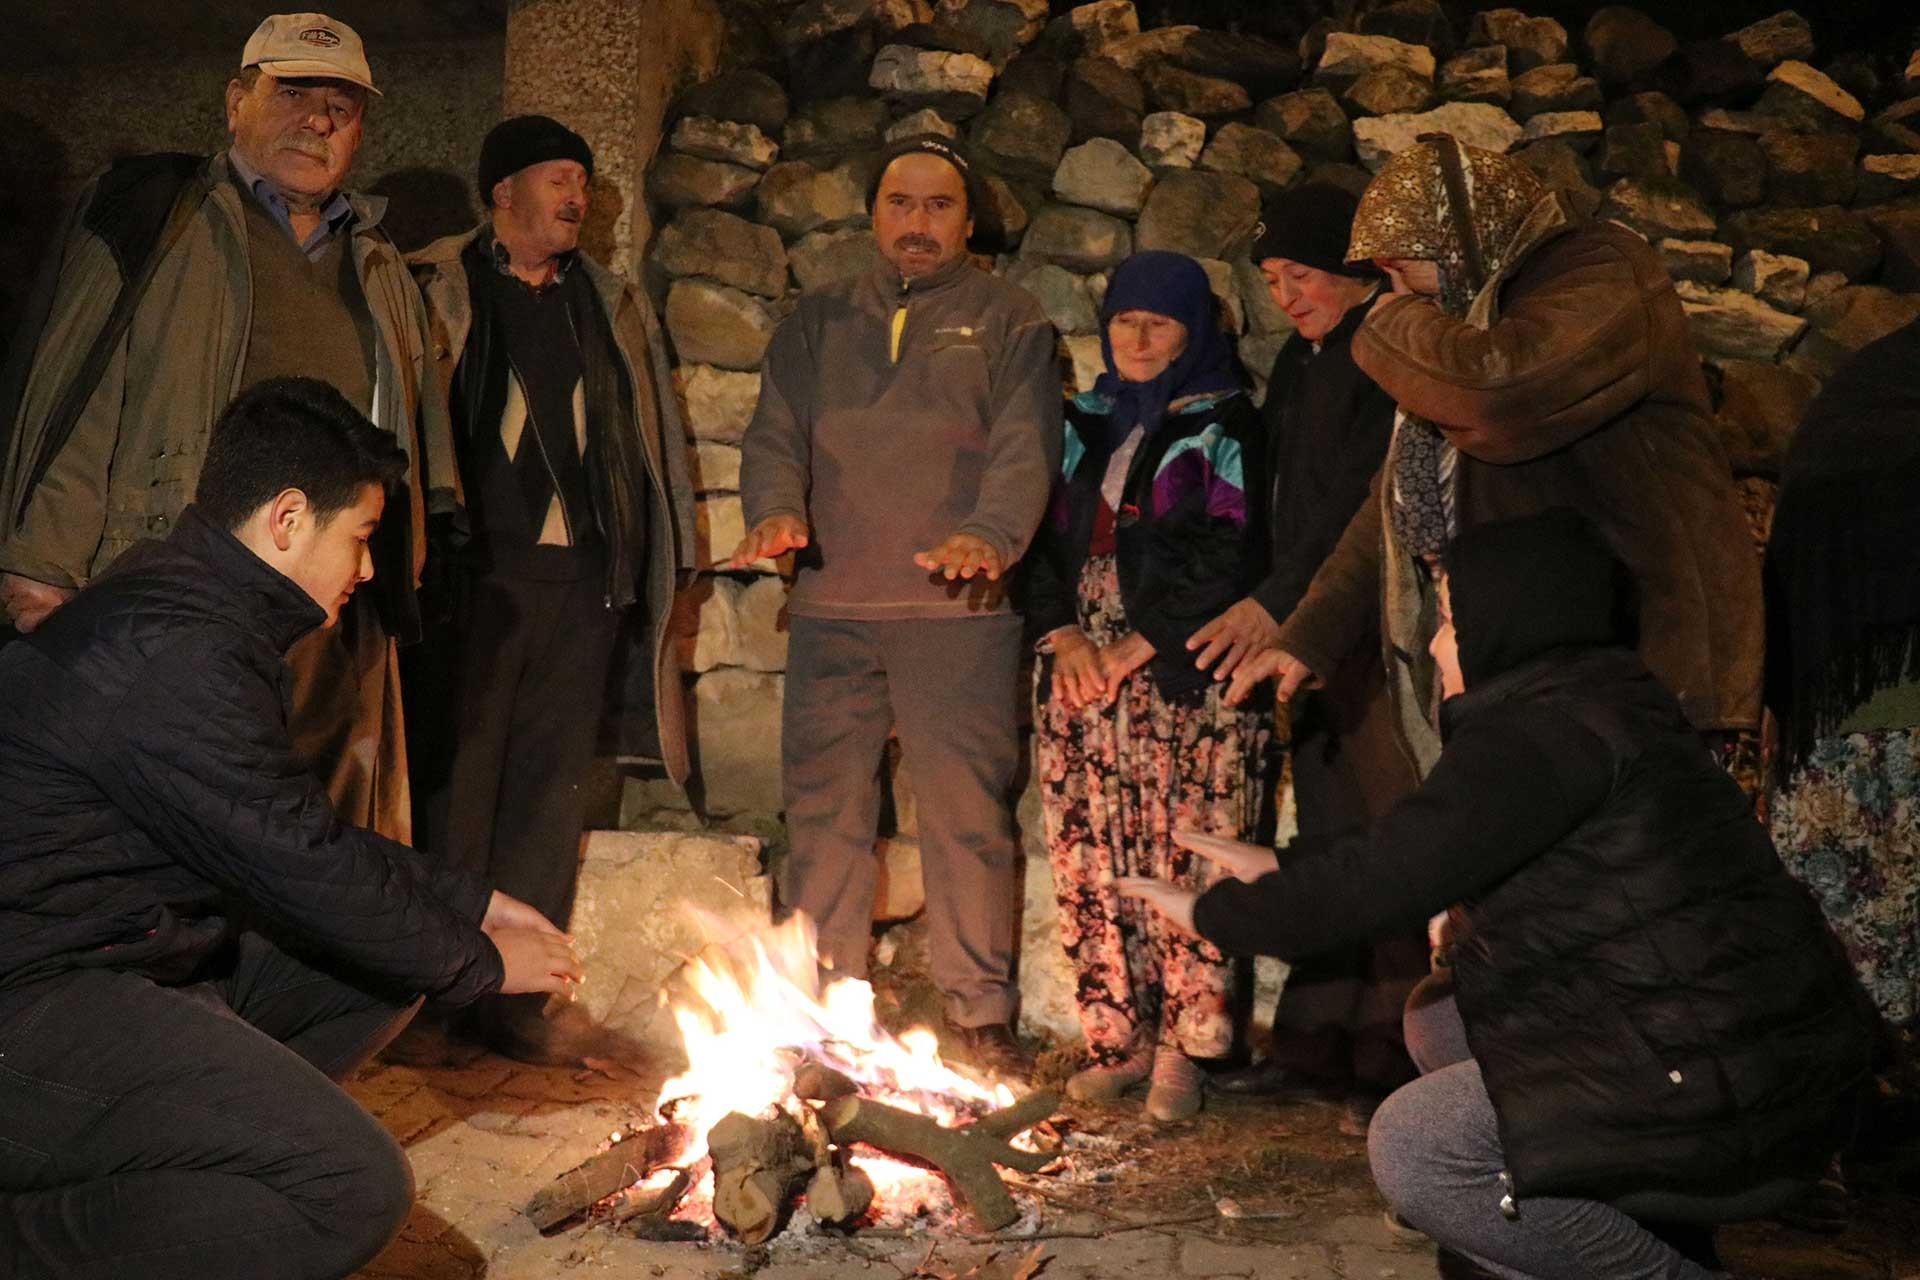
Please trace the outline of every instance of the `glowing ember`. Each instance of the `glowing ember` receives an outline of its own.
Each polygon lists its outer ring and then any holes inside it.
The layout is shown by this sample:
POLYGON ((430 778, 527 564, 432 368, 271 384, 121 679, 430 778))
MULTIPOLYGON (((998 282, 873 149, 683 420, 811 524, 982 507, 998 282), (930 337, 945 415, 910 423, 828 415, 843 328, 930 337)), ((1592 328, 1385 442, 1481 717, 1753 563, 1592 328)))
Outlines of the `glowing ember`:
MULTIPOLYGON (((804 1105, 793 1095, 794 1070, 810 1059, 841 1072, 856 1083, 862 1096, 952 1125, 1016 1101, 1006 1086, 985 1087, 941 1063, 934 1032, 917 1027, 896 1038, 878 1025, 869 983, 845 978, 822 985, 812 922, 798 913, 779 926, 761 926, 726 943, 710 945, 686 967, 689 996, 673 1007, 689 1067, 661 1088, 658 1113, 688 1127, 695 1138, 682 1163, 688 1166, 706 1154, 707 1132, 729 1111, 763 1119, 781 1108, 796 1116, 804 1105)), ((947 1199, 939 1175, 897 1160, 863 1153, 854 1160, 874 1180, 879 1205, 906 1209, 947 1199)), ((684 1205, 704 1218, 711 1199, 710 1173, 690 1193, 684 1205)), ((708 937, 722 936, 717 921, 701 919, 708 937)))

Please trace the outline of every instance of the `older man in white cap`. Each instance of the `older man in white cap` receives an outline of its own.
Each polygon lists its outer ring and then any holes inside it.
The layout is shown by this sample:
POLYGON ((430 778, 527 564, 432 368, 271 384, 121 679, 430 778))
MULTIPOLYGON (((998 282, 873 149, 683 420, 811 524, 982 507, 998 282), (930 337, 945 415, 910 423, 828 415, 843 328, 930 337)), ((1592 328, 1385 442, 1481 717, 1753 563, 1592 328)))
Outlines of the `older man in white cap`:
POLYGON ((341 186, 361 141, 368 98, 377 93, 359 35, 323 13, 268 16, 250 37, 224 97, 232 147, 210 158, 153 154, 122 159, 85 189, 33 300, 16 348, 30 363, 0 385, 0 597, 15 627, 27 633, 136 541, 166 533, 194 490, 212 421, 243 388, 274 376, 311 376, 333 384, 408 450, 412 463, 406 512, 389 512, 373 542, 378 575, 338 627, 308 636, 291 652, 293 740, 324 780, 342 818, 404 841, 411 835, 410 805, 394 642, 419 630, 414 587, 424 555, 424 515, 430 501, 452 506, 452 442, 443 402, 427 363, 423 305, 397 250, 379 227, 385 202, 349 193, 341 186))

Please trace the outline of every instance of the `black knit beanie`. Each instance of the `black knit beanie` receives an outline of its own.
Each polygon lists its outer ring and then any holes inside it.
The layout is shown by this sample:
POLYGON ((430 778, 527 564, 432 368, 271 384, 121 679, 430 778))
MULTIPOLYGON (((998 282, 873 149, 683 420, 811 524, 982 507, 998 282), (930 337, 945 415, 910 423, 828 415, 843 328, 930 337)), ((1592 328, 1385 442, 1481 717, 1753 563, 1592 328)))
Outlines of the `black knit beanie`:
POLYGON ((976 217, 982 209, 981 189, 972 171, 970 160, 959 144, 940 134, 929 133, 904 137, 891 142, 880 152, 867 193, 869 209, 873 207, 884 174, 893 161, 907 154, 929 154, 944 160, 961 175, 968 204, 967 211, 968 217, 976 217))
POLYGON ((1351 192, 1329 183, 1317 182, 1284 192, 1268 200, 1262 210, 1261 223, 1250 253, 1255 265, 1269 258, 1285 259, 1333 274, 1363 279, 1378 278, 1379 272, 1369 263, 1349 264, 1346 259, 1357 200, 1351 192))
POLYGON ((533 114, 513 117, 502 121, 489 131, 482 143, 478 168, 478 187, 483 204, 491 209, 493 188, 501 180, 531 165, 552 160, 568 159, 580 163, 591 177, 594 167, 593 151, 582 137, 550 117, 533 114))

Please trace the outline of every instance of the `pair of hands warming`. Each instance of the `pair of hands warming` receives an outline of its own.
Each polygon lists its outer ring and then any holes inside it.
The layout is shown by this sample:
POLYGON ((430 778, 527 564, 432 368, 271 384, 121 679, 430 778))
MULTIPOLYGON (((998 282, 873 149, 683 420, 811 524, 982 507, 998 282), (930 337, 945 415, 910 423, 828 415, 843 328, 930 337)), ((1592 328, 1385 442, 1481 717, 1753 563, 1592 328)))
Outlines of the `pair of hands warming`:
POLYGON ((500 994, 516 994, 538 992, 563 995, 570 1001, 575 998, 574 986, 585 976, 574 951, 572 937, 556 927, 537 909, 504 893, 494 890, 480 927, 501 954, 505 975, 500 994))
MULTIPOLYGON (((1219 866, 1235 879, 1249 883, 1278 868, 1278 858, 1274 849, 1186 829, 1176 829, 1172 834, 1174 843, 1219 866)), ((1187 933, 1194 933, 1194 909, 1200 892, 1151 877, 1128 876, 1118 878, 1115 883, 1120 894, 1146 903, 1187 933)))
POLYGON ((1062 627, 1049 636, 1054 654, 1051 682, 1052 696, 1070 709, 1093 705, 1105 706, 1110 704, 1129 675, 1154 656, 1155 650, 1138 632, 1131 632, 1107 646, 1097 646, 1077 627, 1062 627))
MULTIPOLYGON (((913 560, 918 566, 931 572, 941 572, 947 580, 968 579, 983 574, 988 581, 997 581, 1008 568, 1000 552, 984 539, 974 534, 954 533, 933 549, 915 553, 913 560)), ((757 523, 740 542, 730 557, 718 564, 717 568, 742 569, 760 559, 769 559, 809 544, 810 532, 807 522, 792 514, 775 514, 757 523)))
POLYGON ((77 592, 11 573, 0 573, 0 607, 22 635, 33 631, 55 610, 72 598, 77 592))
POLYGON ((1194 664, 1201 670, 1210 670, 1215 681, 1230 680, 1223 699, 1230 705, 1239 705, 1259 683, 1270 677, 1276 678, 1276 698, 1285 703, 1301 686, 1317 687, 1321 681, 1298 659, 1279 647, 1280 627, 1264 607, 1251 598, 1242 599, 1194 633, 1185 644, 1188 651, 1198 651, 1194 664))

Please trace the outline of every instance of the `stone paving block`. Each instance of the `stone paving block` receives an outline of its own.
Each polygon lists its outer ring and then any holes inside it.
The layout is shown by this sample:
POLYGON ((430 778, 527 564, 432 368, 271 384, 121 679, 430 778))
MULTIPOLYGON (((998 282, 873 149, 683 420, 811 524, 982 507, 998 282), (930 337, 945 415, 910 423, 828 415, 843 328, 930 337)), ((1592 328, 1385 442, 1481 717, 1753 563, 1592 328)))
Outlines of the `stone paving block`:
POLYGON ((522 1068, 498 1086, 499 1092, 510 1097, 534 1099, 562 1104, 596 1101, 624 1102, 639 1106, 647 1101, 645 1089, 633 1077, 615 1077, 588 1070, 569 1072, 563 1069, 522 1068))
POLYGON ((1206 1277, 1257 1277, 1261 1280, 1320 1280, 1335 1273, 1328 1250, 1319 1244, 1238 1244, 1199 1238, 1187 1238, 1180 1243, 1179 1274, 1199 1280, 1206 1277))
POLYGON ((469 1247, 464 1248, 439 1242, 410 1239, 403 1235, 356 1275, 362 1280, 471 1280, 484 1274, 492 1275, 485 1258, 469 1247))
POLYGON ((1315 1234, 1330 1244, 1345 1245, 1364 1245, 1390 1250, 1428 1247, 1420 1242, 1403 1240, 1388 1229, 1382 1211, 1342 1216, 1333 1220, 1315 1234))
POLYGON ((425 1087, 425 1076, 409 1068, 383 1066, 372 1072, 362 1074, 346 1083, 346 1091, 368 1111, 378 1117, 425 1087))
POLYGON ((1148 1277, 1166 1277, 1175 1274, 1176 1240, 1153 1232, 1131 1232, 1102 1239, 1047 1241, 1051 1261, 1047 1274, 1052 1275, 1056 1270, 1085 1269, 1089 1274, 1107 1277, 1131 1276, 1148 1277))
POLYGON ((1348 1280, 1439 1280, 1441 1274, 1438 1268, 1436 1250, 1430 1245, 1419 1249, 1379 1248, 1351 1243, 1337 1249, 1341 1269, 1334 1273, 1348 1280))
POLYGON ((458 1098, 471 1099, 487 1098, 515 1071, 514 1065, 489 1055, 461 1067, 435 1069, 425 1078, 435 1090, 458 1098))
POLYGON ((429 1089, 419 1088, 376 1114, 382 1125, 403 1146, 410 1146, 433 1134, 460 1123, 461 1117, 445 1098, 429 1089))

